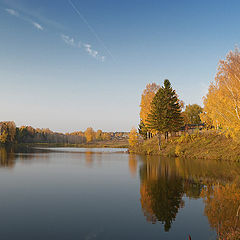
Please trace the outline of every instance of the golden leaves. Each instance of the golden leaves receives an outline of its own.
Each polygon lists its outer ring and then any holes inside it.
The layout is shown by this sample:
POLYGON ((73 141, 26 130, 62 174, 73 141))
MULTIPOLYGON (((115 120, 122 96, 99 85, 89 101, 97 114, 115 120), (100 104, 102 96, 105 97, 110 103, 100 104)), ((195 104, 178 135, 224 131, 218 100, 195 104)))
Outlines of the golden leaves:
POLYGON ((150 114, 151 107, 151 103, 157 91, 159 90, 160 86, 155 83, 150 83, 152 84, 147 84, 145 89, 144 90, 141 98, 140 111, 140 119, 142 119, 143 123, 146 124, 146 122, 149 112, 150 114))
POLYGON ((136 146, 138 142, 138 137, 137 130, 134 128, 133 127, 129 134, 129 144, 131 148, 132 146, 132 148, 136 146))
POLYGON ((230 51, 226 57, 226 59, 219 62, 218 72, 217 73, 214 81, 210 84, 207 96, 204 99, 204 110, 205 114, 202 114, 201 117, 202 121, 209 122, 216 128, 223 128, 228 135, 229 133, 232 137, 237 136, 240 129, 240 54, 237 48, 234 52, 230 51))

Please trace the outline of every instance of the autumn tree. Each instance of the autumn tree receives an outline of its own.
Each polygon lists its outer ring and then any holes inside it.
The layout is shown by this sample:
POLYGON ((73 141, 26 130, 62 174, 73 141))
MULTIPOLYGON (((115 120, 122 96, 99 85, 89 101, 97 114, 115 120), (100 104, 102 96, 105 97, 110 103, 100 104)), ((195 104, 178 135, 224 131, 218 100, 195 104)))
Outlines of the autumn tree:
POLYGON ((93 128, 90 127, 86 129, 85 134, 85 135, 87 142, 92 142, 95 138, 95 133, 93 129, 93 128))
POLYGON ((205 113, 207 112, 202 112, 199 116, 200 118, 202 123, 204 123, 204 124, 207 129, 211 129, 213 126, 213 122, 212 118, 210 118, 209 114, 205 113))
POLYGON ((170 81, 166 79, 164 82, 164 86, 160 88, 154 97, 151 105, 151 109, 150 114, 148 114, 147 122, 146 126, 150 129, 155 131, 158 133, 159 143, 159 149, 161 149, 161 134, 165 133, 165 138, 167 141, 168 137, 168 132, 171 132, 178 131, 180 127, 181 127, 183 123, 183 119, 181 115, 181 109, 180 102, 176 94, 175 90, 172 89, 170 81))
POLYGON ((98 129, 100 130, 97 130, 96 135, 96 140, 101 141, 103 136, 103 134, 102 130, 98 129))
POLYGON ((15 138, 16 131, 16 127, 15 122, 11 121, 9 122, 7 122, 7 124, 9 135, 9 140, 10 142, 14 142, 15 138))
POLYGON ((138 141, 138 137, 137 130, 134 128, 132 128, 129 134, 129 145, 131 149, 134 149, 137 145, 138 141))
POLYGON ((102 140, 108 140, 106 141, 111 140, 111 134, 107 132, 103 132, 102 136, 102 140))
POLYGON ((183 113, 184 123, 187 124, 200 124, 201 122, 200 115, 203 111, 203 108, 197 104, 195 104, 189 105, 191 104, 187 105, 184 112, 183 113))
POLYGON ((221 60, 219 63, 218 71, 215 77, 215 80, 210 84, 209 89, 207 94, 204 98, 204 114, 202 114, 202 118, 203 122, 207 117, 208 121, 210 118, 214 127, 218 128, 220 127, 225 130, 226 133, 234 137, 240 137, 240 52, 236 47, 235 51, 230 51, 227 55, 225 60, 221 60))
MULTIPOLYGON (((29 142, 27 143, 34 142, 34 137, 36 137, 36 132, 34 128, 30 126, 22 126, 19 128, 17 128, 16 134, 16 138, 18 143, 24 143, 29 142)), ((42 137, 46 139, 44 133, 43 135, 44 131, 42 129, 41 132, 42 137)))
POLYGON ((7 143, 7 140, 8 134, 4 129, 0 135, 0 143, 4 143, 2 144, 7 143))
POLYGON ((142 94, 140 108, 140 123, 141 125, 141 121, 146 127, 146 122, 149 114, 151 110, 151 104, 154 97, 158 90, 159 90, 160 86, 155 83, 150 83, 152 84, 147 84, 145 89, 144 90, 142 94))
POLYGON ((13 143, 15 141, 16 127, 15 123, 12 121, 6 121, 4 122, 0 122, 0 143, 13 143))
POLYGON ((26 126, 16 127, 15 123, 12 121, 7 121, 5 122, 0 122, 0 143, 16 143, 14 142, 21 143, 62 143, 79 144, 83 143, 87 140, 86 139, 83 132, 81 132, 81 131, 68 134, 66 134, 54 132, 47 128, 43 129, 36 128, 36 129, 30 126, 26 126))

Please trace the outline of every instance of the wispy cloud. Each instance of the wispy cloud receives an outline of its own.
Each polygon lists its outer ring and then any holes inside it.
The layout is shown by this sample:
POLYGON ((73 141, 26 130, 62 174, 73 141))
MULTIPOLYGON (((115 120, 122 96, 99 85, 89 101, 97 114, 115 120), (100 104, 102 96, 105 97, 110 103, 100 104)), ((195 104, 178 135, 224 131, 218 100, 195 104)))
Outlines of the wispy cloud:
MULTIPOLYGON (((85 17, 84 17, 76 6, 71 0, 68 0, 69 3, 73 9, 78 15, 92 33, 96 39, 103 47, 113 60, 114 60, 114 58, 112 54, 108 48, 107 48, 105 44, 99 36, 95 30, 89 23, 85 17)), ((88 49, 85 50, 89 51, 88 49)))
POLYGON ((33 26, 42 31, 43 29, 43 28, 40 24, 36 22, 32 22, 33 26))
POLYGON ((22 1, 14 0, 0 0, 0 2, 3 1, 5 2, 6 6, 9 6, 6 8, 13 9, 19 13, 23 16, 31 18, 33 21, 33 18, 36 22, 40 22, 40 23, 54 28, 59 30, 60 31, 65 31, 66 29, 66 27, 64 25, 49 18, 44 15, 41 15, 44 13, 38 9, 33 9, 26 6, 23 6, 22 1))
POLYGON ((98 52, 98 51, 92 49, 92 48, 90 44, 84 44, 85 49, 87 53, 91 56, 104 62, 105 60, 105 56, 100 56, 98 52))
POLYGON ((91 56, 95 58, 98 56, 98 52, 92 49, 90 44, 84 44, 85 49, 87 53, 91 56))
MULTIPOLYGON (((61 39, 68 45, 72 47, 85 49, 84 50, 88 53, 88 55, 100 61, 104 62, 105 60, 105 56, 101 55, 100 55, 98 51, 92 48, 91 44, 87 43, 82 43, 79 41, 75 41, 74 38, 64 34, 61 34, 61 39)), ((43 31, 44 29, 44 27, 39 23, 26 16, 22 15, 19 14, 19 12, 11 8, 6 8, 5 11, 9 14, 13 16, 17 17, 25 21, 30 23, 37 29, 43 31)), ((79 14, 77 9, 74 10, 79 14)), ((72 6, 75 8, 75 5, 72 6)), ((72 3, 71 0, 70 3, 72 3)), ((90 28, 92 27, 90 26, 89 26, 90 28)), ((98 40, 100 40, 99 38, 98 40)))
POLYGON ((63 41, 67 44, 72 46, 76 46, 74 39, 66 35, 62 34, 61 37, 63 41))
POLYGON ((13 9, 10 9, 9 8, 5 9, 6 12, 11 15, 16 16, 18 17, 19 15, 19 13, 13 9))
POLYGON ((103 56, 99 55, 98 51, 94 50, 90 44, 86 44, 82 45, 84 46, 86 52, 92 57, 103 62, 105 61, 105 56, 103 56))
POLYGON ((90 44, 83 44, 79 41, 77 42, 71 37, 67 35, 63 34, 62 33, 61 38, 66 44, 71 46, 74 47, 78 48, 82 48, 92 57, 103 62, 105 61, 105 56, 101 56, 98 52, 99 51, 94 50, 90 44))
POLYGON ((25 16, 20 15, 19 12, 16 11, 16 10, 8 8, 6 8, 5 11, 9 14, 13 16, 17 17, 25 21, 30 23, 36 28, 39 30, 43 31, 44 30, 43 26, 29 18, 25 16))

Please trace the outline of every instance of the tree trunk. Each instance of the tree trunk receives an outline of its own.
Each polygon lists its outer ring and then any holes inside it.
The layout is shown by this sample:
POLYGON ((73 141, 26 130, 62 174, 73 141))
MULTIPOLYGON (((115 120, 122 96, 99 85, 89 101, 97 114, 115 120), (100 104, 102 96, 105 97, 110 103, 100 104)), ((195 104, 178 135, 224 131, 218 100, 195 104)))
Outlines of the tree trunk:
POLYGON ((158 133, 158 139, 159 151, 161 151, 161 133, 158 133))
POLYGON ((165 141, 167 144, 168 140, 168 132, 165 132, 165 141))

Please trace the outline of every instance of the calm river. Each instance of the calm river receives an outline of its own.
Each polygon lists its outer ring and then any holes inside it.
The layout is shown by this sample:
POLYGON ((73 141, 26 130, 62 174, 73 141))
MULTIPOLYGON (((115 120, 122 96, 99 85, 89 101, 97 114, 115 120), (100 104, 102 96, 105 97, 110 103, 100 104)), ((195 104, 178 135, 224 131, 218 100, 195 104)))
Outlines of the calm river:
POLYGON ((228 236, 238 236, 240 224, 237 214, 240 203, 240 165, 236 163, 194 160, 170 159, 155 157, 145 157, 127 154, 123 149, 90 149, 70 148, 26 149, 0 148, 0 239, 49 240, 73 239, 92 240, 98 239, 115 240, 168 239, 187 240, 189 234, 193 240, 216 239, 217 235, 224 239, 228 236))

